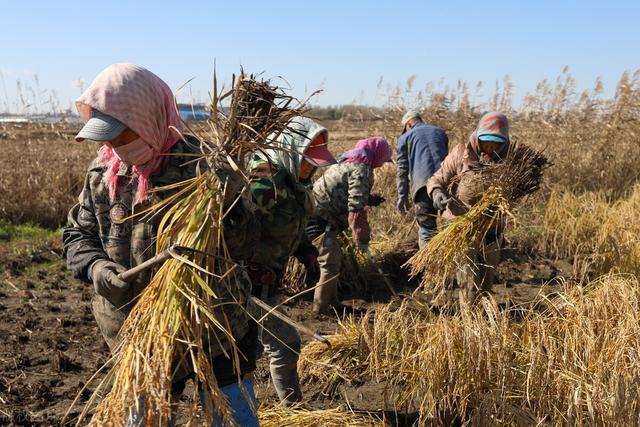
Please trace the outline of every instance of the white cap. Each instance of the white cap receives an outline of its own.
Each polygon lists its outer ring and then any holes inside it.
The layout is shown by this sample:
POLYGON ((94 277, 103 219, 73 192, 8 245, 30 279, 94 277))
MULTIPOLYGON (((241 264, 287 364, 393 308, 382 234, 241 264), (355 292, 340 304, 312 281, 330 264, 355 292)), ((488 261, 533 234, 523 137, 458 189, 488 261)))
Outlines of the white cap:
POLYGON ((422 120, 421 116, 417 111, 413 110, 408 110, 403 116, 401 122, 402 126, 405 127, 408 122, 413 119, 418 119, 422 120))

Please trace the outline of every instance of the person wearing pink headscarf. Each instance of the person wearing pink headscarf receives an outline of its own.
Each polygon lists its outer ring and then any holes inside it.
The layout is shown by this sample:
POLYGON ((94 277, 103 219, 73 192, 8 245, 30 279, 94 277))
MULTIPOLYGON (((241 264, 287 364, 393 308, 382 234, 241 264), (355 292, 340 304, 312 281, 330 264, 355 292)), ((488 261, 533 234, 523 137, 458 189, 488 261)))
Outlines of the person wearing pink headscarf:
POLYGON ((367 217, 366 206, 377 206, 384 201, 383 197, 370 193, 374 183, 373 170, 391 161, 391 147, 383 137, 375 136, 358 141, 354 148, 342 154, 338 159, 339 163, 330 167, 314 184, 313 192, 316 205, 315 216, 308 221, 307 234, 319 252, 318 260, 321 272, 320 279, 315 291, 313 309, 317 313, 326 313, 331 305, 337 306, 337 284, 342 258, 342 252, 337 241, 337 234, 347 228, 351 229, 352 238, 360 250, 368 252, 368 246, 371 236, 371 231, 367 217))
MULTIPOLYGON (((134 64, 114 64, 102 71, 75 104, 85 124, 74 139, 78 142, 93 140, 102 144, 87 173, 79 202, 69 213, 67 226, 63 230, 64 251, 68 268, 80 279, 94 286, 92 310, 102 334, 112 351, 118 343, 118 332, 132 308, 136 298, 151 279, 152 271, 141 272, 132 283, 123 281, 117 275, 155 256, 157 232, 161 214, 148 219, 132 216, 174 194, 176 190, 163 188, 194 177, 208 166, 204 161, 194 162, 199 145, 196 139, 184 141, 171 129, 182 130, 183 126, 176 107, 172 91, 164 81, 147 69, 134 64)), ((251 291, 250 280, 238 280, 244 284, 231 295, 220 295, 241 303, 224 305, 225 314, 230 321, 231 332, 246 360, 241 361, 240 373, 234 372, 232 360, 212 345, 210 352, 217 381, 223 392, 236 397, 239 381, 254 401, 252 383, 243 377, 255 370, 255 350, 257 346, 257 329, 246 314, 246 303, 251 291)), ((258 225, 244 198, 234 206, 224 223, 227 241, 232 259, 247 260, 253 243, 250 239, 258 225)), ((257 419, 247 399, 233 397, 233 408, 241 425, 257 425, 257 419)), ((174 376, 174 389, 180 391, 191 374, 183 372, 174 376)), ((143 419, 144 413, 135 416, 143 419)))

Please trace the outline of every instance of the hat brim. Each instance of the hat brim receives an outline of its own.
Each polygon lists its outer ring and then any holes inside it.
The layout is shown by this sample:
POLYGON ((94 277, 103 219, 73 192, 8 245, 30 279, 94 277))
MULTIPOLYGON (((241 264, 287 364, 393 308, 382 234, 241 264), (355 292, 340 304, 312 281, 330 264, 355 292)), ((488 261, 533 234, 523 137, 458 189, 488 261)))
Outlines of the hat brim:
POLYGON ((125 124, 112 117, 95 110, 93 117, 89 119, 83 127, 78 133, 75 138, 76 141, 81 142, 87 139, 97 141, 109 141, 115 138, 123 132, 127 127, 125 124))
POLYGON ((315 167, 324 167, 338 163, 333 156, 327 148, 326 144, 322 145, 316 145, 308 148, 306 152, 303 155, 305 159, 315 167))
POLYGON ((477 138, 481 141, 485 141, 494 142, 498 143, 503 144, 507 142, 505 138, 501 136, 497 135, 493 135, 487 134, 489 135, 481 135, 477 138))

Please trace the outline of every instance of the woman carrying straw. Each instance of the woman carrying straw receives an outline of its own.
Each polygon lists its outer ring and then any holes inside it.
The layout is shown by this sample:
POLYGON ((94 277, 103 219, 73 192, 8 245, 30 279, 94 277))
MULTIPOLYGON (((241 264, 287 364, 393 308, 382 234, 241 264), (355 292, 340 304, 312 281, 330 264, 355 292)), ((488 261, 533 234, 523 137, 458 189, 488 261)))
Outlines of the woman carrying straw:
MULTIPOLYGON (((79 202, 69 213, 68 224, 63 231, 64 248, 68 266, 78 278, 93 285, 95 292, 91 307, 101 332, 112 351, 118 348, 119 341, 118 332, 143 289, 149 284, 152 273, 146 270, 129 283, 120 279, 117 275, 155 256, 157 232, 162 215, 156 215, 149 218, 134 216, 178 191, 161 188, 195 177, 198 169, 206 169, 206 163, 192 161, 197 155, 198 141, 182 141, 170 128, 183 129, 172 92, 165 82, 149 71, 137 65, 115 63, 104 70, 75 103, 85 125, 76 136, 76 141, 93 140, 102 144, 87 173, 79 202)), ((221 309, 230 321, 229 330, 245 358, 239 364, 241 372, 235 372, 224 343, 211 344, 207 349, 218 385, 228 398, 237 424, 245 426, 258 426, 252 382, 247 376, 255 367, 256 328, 251 326, 245 309, 251 286, 247 277, 239 281, 244 289, 237 289, 237 304, 227 304, 221 309)), ((237 203, 224 223, 225 236, 231 257, 236 260, 246 259, 251 245, 249 238, 257 227, 254 217, 243 201, 237 203)), ((172 389, 175 395, 180 395, 186 381, 192 374, 186 368, 174 370, 172 389)), ((131 402, 132 424, 145 424, 143 405, 131 402)))
POLYGON ((342 260, 342 253, 337 239, 338 233, 347 228, 351 228, 352 238, 360 250, 368 253, 368 246, 371 236, 371 232, 367 217, 366 206, 377 206, 385 199, 370 193, 375 181, 373 170, 391 161, 391 147, 383 137, 369 137, 358 142, 354 148, 341 155, 339 163, 331 167, 314 183, 313 192, 316 205, 315 216, 310 220, 307 233, 319 253, 320 279, 314 294, 313 311, 318 314, 328 312, 330 306, 337 306, 337 283, 342 260))
MULTIPOLYGON (((465 144, 458 144, 445 159, 440 168, 427 182, 427 190, 436 208, 442 211, 442 220, 449 221, 465 213, 480 200, 483 194, 471 176, 481 163, 499 162, 506 157, 510 147, 508 118, 504 115, 496 112, 490 112, 483 116, 465 144)), ((499 220, 494 227, 487 233, 483 240, 469 249, 466 257, 467 261, 458 268, 456 279, 460 288, 459 297, 461 304, 473 304, 480 295, 490 292, 495 278, 495 269, 500 260, 500 250, 503 225, 499 220)))

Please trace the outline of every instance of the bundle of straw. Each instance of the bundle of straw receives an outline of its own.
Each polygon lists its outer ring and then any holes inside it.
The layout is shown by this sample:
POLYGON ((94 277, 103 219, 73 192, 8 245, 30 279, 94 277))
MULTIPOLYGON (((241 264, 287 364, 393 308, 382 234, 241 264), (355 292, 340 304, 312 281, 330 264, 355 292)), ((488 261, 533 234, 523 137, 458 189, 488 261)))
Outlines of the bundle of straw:
POLYGON ((365 372, 368 366, 366 345, 364 341, 362 331, 357 323, 350 317, 347 321, 339 323, 340 330, 337 334, 325 337, 330 341, 331 346, 314 341, 305 346, 300 353, 300 359, 298 363, 298 371, 302 383, 320 383, 325 384, 320 393, 326 397, 332 397, 342 383, 358 384, 363 382, 365 372))
POLYGON ((357 413, 348 409, 338 408, 315 410, 306 409, 302 407, 284 407, 280 405, 276 406, 261 407, 259 411, 259 418, 261 427, 314 427, 318 426, 329 427, 341 427, 345 426, 356 427, 384 427, 390 425, 385 420, 369 413, 357 413))
POLYGON ((290 295, 297 295, 306 289, 306 285, 304 281, 306 273, 306 270, 303 264, 293 257, 290 257, 286 266, 282 281, 282 286, 285 292, 290 295))
POLYGON ((512 215, 513 209, 523 197, 538 190, 541 184, 544 171, 549 165, 547 158, 540 152, 523 144, 513 144, 505 160, 501 162, 486 164, 480 163, 465 176, 470 187, 475 194, 482 195, 478 202, 466 213, 457 217, 435 236, 406 263, 412 277, 423 274, 419 291, 438 293, 442 291, 455 269, 466 260, 467 251, 480 243, 490 231, 500 226, 503 217, 512 215))
POLYGON ((197 378, 193 401, 198 403, 198 392, 204 393, 204 417, 211 423, 217 413, 229 425, 233 425, 232 415, 227 402, 217 385, 211 361, 216 355, 225 354, 238 366, 240 358, 235 339, 242 336, 248 327, 249 316, 245 309, 251 285, 240 275, 234 273, 238 266, 230 257, 223 222, 237 201, 238 188, 230 188, 233 181, 247 182, 243 172, 245 159, 249 153, 271 147, 274 136, 284 131, 292 118, 301 114, 302 103, 292 107, 293 99, 266 81, 259 82, 241 73, 236 82, 235 75, 231 89, 218 95, 215 75, 211 117, 207 132, 199 136, 201 153, 210 168, 197 177, 172 187, 181 189, 174 195, 153 207, 150 213, 166 209, 158 233, 157 253, 174 243, 194 250, 189 256, 172 258, 165 262, 142 293, 120 331, 120 343, 114 352, 111 370, 99 385, 79 420, 78 425, 103 388, 111 387, 106 396, 98 405, 90 425, 125 425, 135 421, 143 411, 145 425, 169 425, 173 405, 171 391, 173 381, 192 371, 197 378), (230 101, 227 113, 220 107, 230 101))

